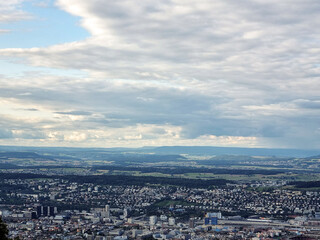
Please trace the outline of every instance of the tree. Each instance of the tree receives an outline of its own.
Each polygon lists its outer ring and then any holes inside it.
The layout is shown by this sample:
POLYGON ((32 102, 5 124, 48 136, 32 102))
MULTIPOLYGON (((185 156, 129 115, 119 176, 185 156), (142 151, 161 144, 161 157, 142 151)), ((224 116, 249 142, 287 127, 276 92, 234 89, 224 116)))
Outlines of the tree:
POLYGON ((9 231, 6 224, 2 221, 2 220, 0 216, 0 239, 3 240, 9 240, 8 236, 7 236, 9 232, 9 231))

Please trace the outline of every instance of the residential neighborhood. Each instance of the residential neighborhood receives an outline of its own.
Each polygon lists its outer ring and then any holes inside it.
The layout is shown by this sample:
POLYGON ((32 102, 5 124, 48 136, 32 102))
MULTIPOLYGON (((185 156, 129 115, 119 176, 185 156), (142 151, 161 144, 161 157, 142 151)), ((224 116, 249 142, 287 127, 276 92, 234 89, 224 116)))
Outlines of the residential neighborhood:
MULTIPOLYGON (((309 191, 298 191, 279 188, 269 191, 261 191, 262 183, 242 184, 229 184, 224 187, 216 187, 212 189, 165 186, 136 186, 132 185, 122 186, 84 184, 58 179, 11 179, 2 181, 0 204, 0 214, 9 227, 11 237, 20 237, 20 239, 87 239, 99 240, 114 239, 263 239, 278 237, 282 239, 304 235, 316 238, 320 237, 320 193, 309 191)), ((268 182, 266 187, 272 183, 268 182)))

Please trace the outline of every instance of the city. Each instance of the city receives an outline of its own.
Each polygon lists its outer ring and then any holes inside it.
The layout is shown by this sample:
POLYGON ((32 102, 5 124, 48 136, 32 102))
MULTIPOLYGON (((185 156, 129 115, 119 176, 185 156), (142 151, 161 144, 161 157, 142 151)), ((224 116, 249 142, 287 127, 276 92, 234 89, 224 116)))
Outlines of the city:
POLYGON ((10 237, 20 237, 20 239, 162 239, 261 239, 276 237, 293 237, 303 235, 316 239, 320 237, 320 193, 311 191, 296 191, 284 189, 275 182, 266 184, 278 186, 275 190, 265 192, 260 190, 256 186, 262 187, 263 183, 242 184, 228 184, 222 187, 215 187, 211 189, 168 186, 137 186, 133 185, 121 186, 85 184, 58 179, 23 179, 18 179, 3 180, 1 184, 0 212, 10 231, 10 237))
POLYGON ((42 0, 2 0, 0 4, 0 240, 206 240, 320 240, 320 4, 319 0, 42 0))

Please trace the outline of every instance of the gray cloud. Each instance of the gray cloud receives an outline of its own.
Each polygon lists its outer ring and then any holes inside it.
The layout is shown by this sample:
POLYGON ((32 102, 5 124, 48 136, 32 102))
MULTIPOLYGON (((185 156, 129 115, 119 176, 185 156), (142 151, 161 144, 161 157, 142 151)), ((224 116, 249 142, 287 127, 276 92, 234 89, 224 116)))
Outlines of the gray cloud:
POLYGON ((85 115, 91 115, 91 114, 90 112, 82 111, 71 111, 67 112, 54 112, 58 114, 69 115, 74 115, 78 116, 85 115))
POLYGON ((312 100, 302 99, 298 99, 293 102, 298 106, 302 108, 319 109, 320 111, 320 100, 312 100))
POLYGON ((13 136, 12 132, 10 130, 4 129, 0 129, 0 139, 5 139, 12 138, 13 136))
MULTIPOLYGON (((131 1, 103 1, 99 0, 83 1, 73 1, 58 0, 57 7, 82 18, 81 25, 91 33, 92 37, 82 41, 44 48, 22 49, 1 49, 0 53, 7 58, 24 60, 31 65, 62 69, 77 69, 85 71, 90 75, 81 79, 66 77, 33 76, 23 82, 15 79, 15 85, 10 78, 1 80, 0 96, 7 101, 23 102, 38 109, 37 114, 46 113, 47 117, 25 126, 39 129, 40 136, 63 141, 64 137, 61 131, 68 132, 71 139, 108 139, 110 130, 113 137, 124 139, 127 131, 133 131, 126 139, 138 139, 140 128, 147 139, 155 139, 162 136, 178 136, 182 139, 196 139, 207 135, 224 136, 257 137, 262 145, 281 147, 300 147, 303 141, 304 147, 319 148, 319 98, 320 54, 319 43, 320 4, 317 0, 297 1, 263 1, 257 0, 235 1, 210 0, 177 2, 144 0, 136 4, 131 1), (86 136, 76 132, 81 130, 86 131, 86 136)), ((24 120, 11 125, 17 129, 24 120)))
POLYGON ((33 112, 40 111, 38 109, 34 108, 29 108, 25 109, 17 109, 20 110, 29 111, 33 112))

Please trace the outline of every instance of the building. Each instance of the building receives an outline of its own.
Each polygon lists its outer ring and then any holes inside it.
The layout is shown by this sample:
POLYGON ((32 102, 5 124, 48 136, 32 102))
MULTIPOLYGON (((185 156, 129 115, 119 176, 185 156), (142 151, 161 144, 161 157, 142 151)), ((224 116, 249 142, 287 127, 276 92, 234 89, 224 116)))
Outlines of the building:
POLYGON ((218 218, 216 217, 206 217, 205 220, 205 225, 217 225, 218 223, 218 218))
POLYGON ((168 219, 168 222, 170 226, 174 226, 175 224, 175 218, 171 217, 168 219))
POLYGON ((150 220, 149 221, 150 225, 155 225, 157 222, 157 216, 150 216, 150 220))

